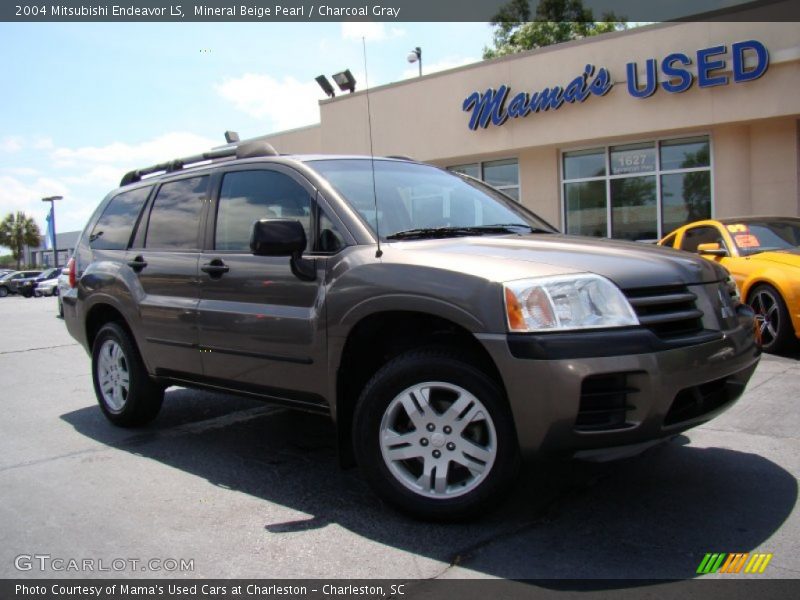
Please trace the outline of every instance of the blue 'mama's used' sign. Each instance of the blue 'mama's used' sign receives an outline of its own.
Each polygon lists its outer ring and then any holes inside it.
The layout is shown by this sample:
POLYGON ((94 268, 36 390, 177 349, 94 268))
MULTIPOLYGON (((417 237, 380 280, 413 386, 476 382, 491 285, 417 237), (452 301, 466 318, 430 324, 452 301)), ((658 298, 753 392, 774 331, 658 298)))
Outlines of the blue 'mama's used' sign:
MULTIPOLYGON (((522 118, 534 113, 558 109, 566 103, 583 103, 590 95, 605 96, 614 84, 607 68, 595 69, 595 65, 587 64, 582 74, 574 78, 564 87, 558 86, 546 87, 535 93, 519 92, 511 96, 510 86, 502 85, 496 89, 490 88, 482 93, 474 91, 463 101, 462 110, 470 113, 469 129, 487 128, 490 123, 501 127, 510 118, 522 118), (512 100, 505 107, 510 95, 512 100)), ((662 77, 660 87, 670 93, 681 93, 692 87, 696 76, 687 68, 696 63, 698 87, 703 88, 729 84, 730 78, 721 72, 726 69, 727 64, 725 58, 717 58, 727 53, 727 46, 721 45, 697 50, 694 61, 685 53, 671 53, 660 62, 662 77)), ((765 46, 755 39, 731 44, 732 62, 731 73, 735 84, 757 79, 765 73, 769 64, 769 55, 765 46), (754 55, 755 65, 746 69, 745 61, 747 54, 754 55)), ((626 64, 627 88, 629 95, 638 98, 647 98, 653 95, 659 88, 658 61, 652 58, 646 60, 644 82, 639 82, 637 62, 630 62, 626 64)))

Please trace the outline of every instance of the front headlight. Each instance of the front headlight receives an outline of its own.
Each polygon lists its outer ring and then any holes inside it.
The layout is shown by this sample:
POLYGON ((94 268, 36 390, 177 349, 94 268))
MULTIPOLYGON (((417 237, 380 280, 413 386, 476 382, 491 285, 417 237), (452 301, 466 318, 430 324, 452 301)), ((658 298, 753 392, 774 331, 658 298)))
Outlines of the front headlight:
POLYGON ((541 332, 567 330, 635 326, 639 324, 635 312, 620 290, 609 279, 593 274, 577 274, 517 280, 504 283, 504 294, 508 327, 511 332, 541 332))

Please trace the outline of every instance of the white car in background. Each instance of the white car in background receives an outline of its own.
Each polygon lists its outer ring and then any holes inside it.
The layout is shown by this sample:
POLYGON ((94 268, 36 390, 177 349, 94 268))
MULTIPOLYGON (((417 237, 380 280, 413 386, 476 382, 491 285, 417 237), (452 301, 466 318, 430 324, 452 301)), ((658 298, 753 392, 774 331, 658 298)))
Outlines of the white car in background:
POLYGON ((69 276, 69 265, 61 270, 60 274, 56 281, 57 281, 58 309, 58 315, 63 318, 64 314, 62 300, 62 295, 70 289, 69 276))
POLYGON ((33 292, 36 297, 57 295, 59 290, 58 289, 58 278, 53 278, 46 280, 42 281, 37 284, 33 292))

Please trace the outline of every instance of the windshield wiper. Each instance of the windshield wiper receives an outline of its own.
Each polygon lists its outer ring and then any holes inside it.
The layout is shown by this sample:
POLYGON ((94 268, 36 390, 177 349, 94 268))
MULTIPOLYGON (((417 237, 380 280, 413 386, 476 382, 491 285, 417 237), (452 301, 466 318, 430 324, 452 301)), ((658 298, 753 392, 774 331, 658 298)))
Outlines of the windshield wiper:
POLYGON ((401 231, 388 235, 387 239, 441 238, 461 236, 479 235, 495 233, 514 233, 545 232, 545 230, 535 229, 527 224, 519 223, 512 223, 508 224, 497 224, 478 226, 423 228, 412 229, 401 231))

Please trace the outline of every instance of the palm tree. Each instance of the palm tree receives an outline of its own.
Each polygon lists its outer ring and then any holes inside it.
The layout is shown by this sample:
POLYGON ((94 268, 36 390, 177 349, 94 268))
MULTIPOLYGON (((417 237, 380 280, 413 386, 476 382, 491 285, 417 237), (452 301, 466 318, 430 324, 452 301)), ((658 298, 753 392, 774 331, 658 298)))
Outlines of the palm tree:
POLYGON ((29 246, 38 247, 40 243, 41 234, 38 226, 32 218, 26 216, 24 212, 19 211, 15 214, 10 212, 0 223, 0 245, 6 246, 10 248, 17 265, 17 270, 20 270, 24 247, 29 246))

